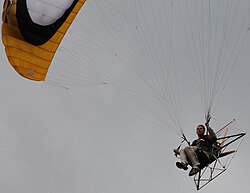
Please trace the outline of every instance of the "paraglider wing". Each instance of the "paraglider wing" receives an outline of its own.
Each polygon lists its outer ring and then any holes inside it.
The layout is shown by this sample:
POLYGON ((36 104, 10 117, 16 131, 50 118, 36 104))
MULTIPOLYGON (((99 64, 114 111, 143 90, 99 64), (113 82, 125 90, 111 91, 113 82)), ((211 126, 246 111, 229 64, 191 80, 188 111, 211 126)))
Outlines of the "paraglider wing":
POLYGON ((58 2, 49 0, 45 1, 39 1, 33 0, 30 4, 28 0, 5 0, 3 9, 2 20, 3 20, 2 27, 2 39, 9 62, 20 75, 28 79, 40 81, 45 80, 47 72, 55 53, 67 30, 81 8, 85 1, 86 0, 65 0, 64 5, 61 0, 58 2), (35 13, 35 18, 31 17, 31 12, 35 13), (53 15, 56 11, 57 15, 53 15), (49 21, 45 22, 49 17, 49 21))

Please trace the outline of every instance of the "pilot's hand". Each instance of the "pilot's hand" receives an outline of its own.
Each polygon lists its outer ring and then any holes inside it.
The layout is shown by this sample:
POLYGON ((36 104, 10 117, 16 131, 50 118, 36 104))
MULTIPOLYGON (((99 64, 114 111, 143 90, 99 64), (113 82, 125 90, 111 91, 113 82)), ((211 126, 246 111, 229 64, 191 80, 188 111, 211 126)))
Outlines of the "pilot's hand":
POLYGON ((206 127, 209 127, 209 123, 211 119, 211 118, 210 116, 205 124, 206 127))
POLYGON ((179 150, 175 149, 173 149, 173 153, 174 151, 175 155, 179 155, 180 154, 179 150))

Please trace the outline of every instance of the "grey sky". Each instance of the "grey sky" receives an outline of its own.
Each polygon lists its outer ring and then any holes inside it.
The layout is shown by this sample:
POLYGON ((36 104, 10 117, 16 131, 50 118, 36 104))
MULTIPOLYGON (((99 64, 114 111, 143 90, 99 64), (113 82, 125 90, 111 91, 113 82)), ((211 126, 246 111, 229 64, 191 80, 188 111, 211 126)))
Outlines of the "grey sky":
MULTIPOLYGON (((94 0, 88 2, 83 8, 67 34, 53 62, 46 82, 33 82, 20 77, 8 63, 2 45, 0 53, 1 63, 0 78, 1 97, 0 124, 0 192, 7 193, 124 193, 196 192, 194 183, 187 173, 179 170, 175 167, 176 159, 171 150, 177 147, 181 140, 179 136, 180 132, 176 126, 170 127, 173 123, 157 98, 171 96, 176 101, 181 101, 175 110, 172 102, 166 101, 174 113, 181 109, 180 124, 190 141, 196 137, 194 131, 197 124, 204 122, 204 111, 192 64, 192 56, 200 59, 201 50, 193 50, 201 47, 189 48, 190 29, 197 39, 194 40, 195 44, 201 39, 195 25, 201 23, 198 16, 203 15, 191 7, 188 12, 180 11, 186 8, 183 1, 174 1, 174 9, 168 0, 164 7, 161 0, 155 0, 154 4, 146 0, 109 0, 101 2, 94 0), (134 69, 136 63, 142 71, 143 78, 134 69), (166 72, 166 67, 156 67, 151 64, 158 65, 167 64, 169 73, 166 72), (173 64, 177 70, 174 75, 173 64), (67 68, 68 74, 61 70, 67 68), (188 21, 187 14, 193 19, 188 21), (78 70, 82 78, 78 79, 78 70), (152 93, 152 87, 158 91, 152 93), (169 86, 167 92, 164 86, 169 86), (163 92, 156 97, 159 91, 163 92)), ((240 45, 235 46, 241 53, 231 56, 238 59, 213 115, 211 125, 215 130, 234 118, 238 120, 243 131, 247 132, 250 124, 249 111, 250 80, 249 76, 250 46, 249 34, 244 33, 248 36, 240 35, 241 40, 246 37, 242 50, 240 45)), ((247 135, 239 150, 227 171, 199 192, 221 192, 234 193, 239 190, 243 193, 249 192, 248 183, 250 157, 248 153, 249 140, 247 135)), ((240 0, 238 23, 229 32, 227 52, 233 47, 233 40, 238 37, 237 28, 246 32, 250 23, 247 19, 242 28, 238 26, 249 9, 249 1, 240 0)), ((213 51, 221 48, 218 40, 211 34, 212 43, 208 44, 208 40, 204 40, 204 53, 213 55, 209 59, 214 59, 213 51)), ((230 0, 221 2, 235 3, 239 1, 230 0)), ((219 4, 220 8, 223 9, 223 4, 219 4)), ((213 15, 217 12, 212 10, 213 15)), ((215 22, 210 25, 216 26, 215 22)))

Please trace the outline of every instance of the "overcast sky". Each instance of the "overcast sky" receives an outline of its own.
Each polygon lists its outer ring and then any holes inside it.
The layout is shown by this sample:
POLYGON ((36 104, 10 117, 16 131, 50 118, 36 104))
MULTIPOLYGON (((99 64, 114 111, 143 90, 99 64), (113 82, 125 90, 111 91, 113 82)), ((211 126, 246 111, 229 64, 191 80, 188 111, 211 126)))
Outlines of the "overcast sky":
MULTIPOLYGON (((170 1, 154 0, 154 3, 146 0, 109 0, 101 2, 94 0, 86 3, 79 14, 53 60, 47 82, 35 82, 24 79, 15 72, 6 59, 3 45, 1 45, 0 96, 0 192, 7 193, 129 193, 197 192, 192 179, 188 176, 188 172, 178 170, 175 165, 177 160, 172 151, 181 141, 179 128, 172 125, 171 113, 176 113, 180 107, 181 114, 175 117, 182 119, 179 123, 190 141, 195 138, 195 128, 197 124, 204 123, 204 107, 194 70, 196 61, 205 65, 215 59, 221 50, 223 61, 232 60, 228 64, 234 67, 231 74, 231 67, 222 69, 228 70, 225 89, 220 88, 214 100, 217 105, 212 114, 211 126, 216 130, 234 118, 238 120, 240 127, 237 131, 248 132, 250 124, 250 105, 249 101, 250 91, 249 63, 250 59, 250 38, 247 32, 250 22, 247 16, 250 7, 248 0, 232 1, 228 0, 221 4, 211 4, 211 12, 205 12, 208 0, 202 4, 191 2, 187 7, 184 1, 170 1), (171 96, 177 104, 177 110, 173 107, 175 103, 165 100, 170 109, 171 114, 165 112, 161 102, 171 96), (75 65, 78 72, 80 65, 82 80, 76 79, 80 77, 75 71, 75 65), (225 6, 232 7, 232 13, 228 15, 225 6), (222 16, 228 17, 228 27, 225 28, 226 23, 222 16), (205 19, 210 13, 212 20, 205 19), (205 6, 200 11, 199 6, 205 6), (66 67, 68 74, 64 75, 66 67), (208 23, 212 28, 207 28, 208 23), (204 29, 202 33, 198 29, 204 29), (161 67, 164 63, 167 67, 161 67), (227 33, 222 32, 227 29, 227 33), (236 45, 234 40, 238 40, 236 45)), ((237 191, 249 193, 249 167, 250 157, 247 149, 250 145, 247 135, 227 171, 204 188, 199 192, 222 192, 233 193, 237 191)))

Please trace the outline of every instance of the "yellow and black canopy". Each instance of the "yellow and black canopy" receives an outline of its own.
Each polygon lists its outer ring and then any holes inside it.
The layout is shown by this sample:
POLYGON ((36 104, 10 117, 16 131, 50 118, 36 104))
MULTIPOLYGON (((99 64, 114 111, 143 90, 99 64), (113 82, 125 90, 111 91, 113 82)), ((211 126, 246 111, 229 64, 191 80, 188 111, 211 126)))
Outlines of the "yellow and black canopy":
POLYGON ((64 6, 56 6, 48 2, 50 0, 44 1, 38 1, 34 0, 30 3, 26 0, 5 0, 3 10, 2 18, 3 22, 2 27, 2 40, 5 47, 6 54, 10 63, 20 75, 29 79, 38 81, 45 80, 47 72, 55 53, 67 30, 84 3, 86 0, 65 0, 64 6), (35 13, 35 20, 31 16, 31 12, 35 13), (43 7, 47 15, 41 12, 43 7), (47 23, 41 22, 47 18, 47 23), (51 15, 48 13, 52 10, 51 15), (52 14, 57 13, 57 16, 52 14), (40 18, 41 23, 38 22, 40 18), (47 9, 52 7, 53 9, 47 9))

